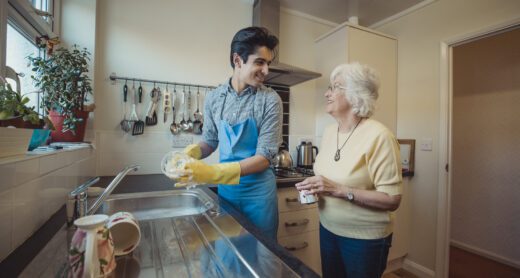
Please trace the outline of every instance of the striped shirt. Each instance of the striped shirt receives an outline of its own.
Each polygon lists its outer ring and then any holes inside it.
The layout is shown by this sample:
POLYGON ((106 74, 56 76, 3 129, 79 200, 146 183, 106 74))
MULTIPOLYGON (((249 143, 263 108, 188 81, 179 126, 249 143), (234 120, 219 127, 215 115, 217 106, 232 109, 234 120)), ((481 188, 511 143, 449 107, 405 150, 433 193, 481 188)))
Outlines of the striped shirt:
POLYGON ((275 156, 282 141, 282 103, 280 97, 274 90, 263 85, 257 88, 251 87, 246 88, 240 95, 236 92, 230 84, 231 78, 227 83, 222 84, 207 94, 204 106, 204 120, 202 140, 215 150, 219 144, 218 135, 218 128, 222 119, 232 126, 243 121, 250 117, 254 117, 257 125, 258 133, 258 141, 256 150, 256 154, 263 156, 272 163, 275 156))

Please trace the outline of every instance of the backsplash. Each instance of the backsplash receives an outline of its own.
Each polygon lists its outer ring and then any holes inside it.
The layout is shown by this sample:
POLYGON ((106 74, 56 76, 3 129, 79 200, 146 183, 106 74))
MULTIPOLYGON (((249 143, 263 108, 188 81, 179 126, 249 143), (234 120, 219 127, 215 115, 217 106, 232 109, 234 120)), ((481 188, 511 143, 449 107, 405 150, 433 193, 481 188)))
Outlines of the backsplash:
POLYGON ((0 262, 32 235, 36 231, 57 211, 65 204, 67 194, 78 185, 95 175, 95 150, 89 147, 80 149, 59 151, 51 154, 37 155, 26 155, 20 159, 4 158, 0 160, 0 175, 2 179, 0 185, 0 222, 3 226, 0 230, 0 262))

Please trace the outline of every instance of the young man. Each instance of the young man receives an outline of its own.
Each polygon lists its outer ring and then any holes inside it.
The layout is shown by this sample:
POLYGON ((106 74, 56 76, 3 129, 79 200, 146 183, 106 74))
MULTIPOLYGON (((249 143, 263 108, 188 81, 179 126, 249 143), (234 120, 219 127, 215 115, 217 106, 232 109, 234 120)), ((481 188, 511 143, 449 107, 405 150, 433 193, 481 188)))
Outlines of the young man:
POLYGON ((275 91, 262 85, 268 73, 270 64, 274 57, 278 39, 269 33, 267 29, 258 27, 248 27, 236 33, 231 43, 230 62, 233 69, 233 76, 206 96, 204 108, 204 123, 201 143, 186 147, 185 152, 198 160, 208 156, 219 147, 220 164, 209 165, 199 160, 186 166, 193 174, 193 179, 198 182, 218 185, 218 194, 241 212, 266 235, 276 240, 278 214, 275 177, 270 165, 281 143, 282 109, 281 99, 275 91))

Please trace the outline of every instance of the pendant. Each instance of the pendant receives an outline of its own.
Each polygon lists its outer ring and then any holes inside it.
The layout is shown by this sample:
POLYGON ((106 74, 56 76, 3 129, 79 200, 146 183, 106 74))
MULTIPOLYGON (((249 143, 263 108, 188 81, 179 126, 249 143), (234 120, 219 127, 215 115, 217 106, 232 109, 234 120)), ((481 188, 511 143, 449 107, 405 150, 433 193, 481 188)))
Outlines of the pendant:
POLYGON ((339 161, 340 159, 340 150, 338 149, 335 154, 334 159, 335 161, 339 161))

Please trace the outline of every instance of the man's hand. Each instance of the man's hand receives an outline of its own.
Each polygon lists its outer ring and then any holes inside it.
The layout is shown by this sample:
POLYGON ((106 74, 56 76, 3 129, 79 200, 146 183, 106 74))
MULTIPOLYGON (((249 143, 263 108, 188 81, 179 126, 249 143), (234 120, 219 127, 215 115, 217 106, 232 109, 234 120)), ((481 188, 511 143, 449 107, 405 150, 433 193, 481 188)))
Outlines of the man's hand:
POLYGON ((185 169, 186 171, 191 173, 191 181, 199 183, 212 184, 220 184, 235 185, 239 184, 241 170, 239 162, 223 163, 209 165, 202 161, 196 160, 197 161, 190 162, 186 164, 185 169))
POLYGON ((198 145, 200 144, 192 144, 187 146, 186 146, 184 150, 183 151, 184 153, 193 158, 198 160, 201 159, 202 155, 202 151, 200 146, 198 145))

